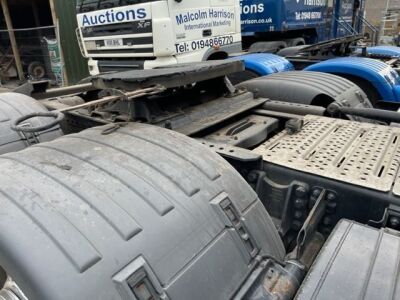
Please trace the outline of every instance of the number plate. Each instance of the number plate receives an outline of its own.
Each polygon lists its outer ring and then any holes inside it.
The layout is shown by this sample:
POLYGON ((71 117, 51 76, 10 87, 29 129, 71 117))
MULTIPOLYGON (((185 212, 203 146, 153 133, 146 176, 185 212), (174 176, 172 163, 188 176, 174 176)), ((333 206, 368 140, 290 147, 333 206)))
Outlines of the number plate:
POLYGON ((107 39, 109 40, 105 40, 105 47, 118 47, 123 46, 123 39, 107 39))

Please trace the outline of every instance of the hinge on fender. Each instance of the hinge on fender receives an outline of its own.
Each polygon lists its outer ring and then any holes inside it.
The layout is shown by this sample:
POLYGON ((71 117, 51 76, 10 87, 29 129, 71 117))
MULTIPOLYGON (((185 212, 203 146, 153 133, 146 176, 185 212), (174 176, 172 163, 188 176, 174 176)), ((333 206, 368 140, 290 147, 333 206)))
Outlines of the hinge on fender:
POLYGON ((113 280, 116 285, 118 290, 121 295, 121 299, 150 300, 168 300, 169 298, 165 293, 157 277, 150 266, 142 256, 140 256, 126 266, 115 275, 114 274, 113 280))
POLYGON ((225 215, 228 219, 232 226, 236 231, 240 237, 251 257, 255 257, 257 254, 259 249, 256 245, 255 241, 247 229, 237 210, 230 200, 230 199, 226 197, 221 201, 220 200, 219 205, 225 215))
POLYGON ((148 277, 146 271, 142 268, 138 270, 133 274, 127 280, 128 285, 131 290, 136 298, 136 299, 141 300, 152 300, 161 299, 158 294, 150 279, 148 277))

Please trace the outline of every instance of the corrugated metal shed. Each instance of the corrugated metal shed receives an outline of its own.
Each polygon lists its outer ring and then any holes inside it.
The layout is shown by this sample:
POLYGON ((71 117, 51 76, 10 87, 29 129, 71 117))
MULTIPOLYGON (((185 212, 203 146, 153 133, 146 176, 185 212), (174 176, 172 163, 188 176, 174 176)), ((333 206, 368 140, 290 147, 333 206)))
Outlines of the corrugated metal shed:
POLYGON ((75 34, 75 30, 77 27, 75 8, 75 1, 54 0, 56 14, 59 22, 61 46, 63 51, 65 65, 69 84, 73 84, 88 76, 88 67, 86 59, 82 57, 75 34))

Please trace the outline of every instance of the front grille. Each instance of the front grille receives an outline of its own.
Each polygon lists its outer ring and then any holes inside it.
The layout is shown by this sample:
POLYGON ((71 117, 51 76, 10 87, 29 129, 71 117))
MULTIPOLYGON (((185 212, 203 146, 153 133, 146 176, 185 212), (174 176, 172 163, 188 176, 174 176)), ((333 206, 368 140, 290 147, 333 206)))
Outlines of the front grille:
POLYGON ((138 56, 153 56, 154 51, 152 31, 152 24, 151 20, 142 20, 140 21, 136 21, 123 23, 103 25, 94 26, 82 28, 82 36, 85 43, 86 50, 89 55, 95 55, 100 58, 103 53, 106 56, 115 55, 133 55, 138 54, 138 56))
POLYGON ((135 70, 143 69, 145 60, 102 60, 98 61, 98 67, 100 72, 103 73, 113 71, 120 71, 135 70))
MULTIPOLYGON (((144 37, 128 38, 124 38, 123 41, 123 45, 125 46, 144 45, 152 45, 153 43, 153 37, 149 36, 150 37, 144 37)), ((98 40, 94 42, 97 48, 98 47, 104 47, 105 45, 105 41, 103 40, 98 40)))
POLYGON ((149 53, 149 54, 153 53, 153 49, 151 46, 150 48, 146 48, 128 49, 106 49, 92 50, 88 50, 88 53, 91 54, 138 54, 149 53))
POLYGON ((126 23, 102 25, 86 27, 82 28, 82 34, 83 38, 100 37, 118 35, 137 34, 148 33, 152 33, 152 24, 151 20, 143 20, 139 21, 135 21, 126 23))

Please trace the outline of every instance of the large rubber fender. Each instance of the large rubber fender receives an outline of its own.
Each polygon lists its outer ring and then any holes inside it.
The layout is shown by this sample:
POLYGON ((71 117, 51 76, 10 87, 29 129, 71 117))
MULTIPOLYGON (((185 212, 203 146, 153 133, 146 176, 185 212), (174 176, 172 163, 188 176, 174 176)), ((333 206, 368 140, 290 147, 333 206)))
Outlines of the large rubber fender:
MULTIPOLYGON (((367 52, 367 54, 371 55, 375 57, 379 57, 386 58, 391 57, 396 58, 400 57, 400 47, 392 46, 382 45, 380 46, 374 46, 368 47, 366 48, 367 52)), ((358 56, 362 54, 362 49, 358 48, 355 52, 358 56)))
POLYGON ((249 91, 256 92, 259 96, 268 98, 274 100, 311 105, 317 105, 327 107, 331 102, 336 102, 341 106, 371 108, 372 106, 365 93, 356 85, 350 81, 339 76, 326 73, 303 71, 293 71, 289 72, 277 73, 243 82, 238 86, 246 87, 249 91))
POLYGON ((274 54, 266 53, 251 53, 237 56, 229 59, 236 60, 240 60, 244 62, 245 66, 245 71, 232 74, 228 76, 233 84, 237 84, 244 81, 261 76, 269 75, 275 73, 289 71, 294 70, 294 66, 286 59, 280 56, 274 54))
POLYGON ((293 65, 286 59, 277 55, 268 53, 252 53, 248 54, 240 55, 231 59, 238 60, 242 60, 245 65, 245 69, 252 71, 256 73, 260 76, 262 76, 285 71, 289 71, 294 69, 293 65))
MULTIPOLYGON (((44 142, 52 140, 62 135, 62 132, 59 126, 55 126, 49 129, 40 132, 30 133, 25 135, 12 130, 12 125, 15 120, 23 116, 34 113, 48 112, 47 109, 36 100, 23 94, 15 93, 0 93, 0 155, 8 152, 21 150, 27 147, 32 143, 44 142)), ((24 124, 33 127, 41 127, 53 121, 49 118, 39 118, 35 117, 25 121, 24 124)))
POLYGON ((331 59, 314 64, 303 69, 309 71, 314 71, 335 74, 346 77, 347 76, 359 78, 367 82, 379 93, 380 99, 369 99, 374 102, 381 100, 391 102, 400 102, 400 98, 399 97, 393 88, 400 85, 400 77, 395 70, 385 63, 381 61, 373 59, 360 57, 343 57, 339 58, 331 59))
POLYGON ((65 136, 51 142, 39 144, 20 152, 0 156, 0 200, 3 212, 0 221, 0 264, 15 281, 30 300, 113 299, 135 299, 133 293, 148 289, 165 299, 228 299, 245 278, 258 255, 269 255, 281 260, 284 255, 284 247, 270 218, 254 191, 230 165, 213 151, 194 140, 172 131, 142 124, 131 124, 124 127, 117 125, 108 125, 65 136), (145 279, 146 283, 135 290, 137 280, 145 279))

